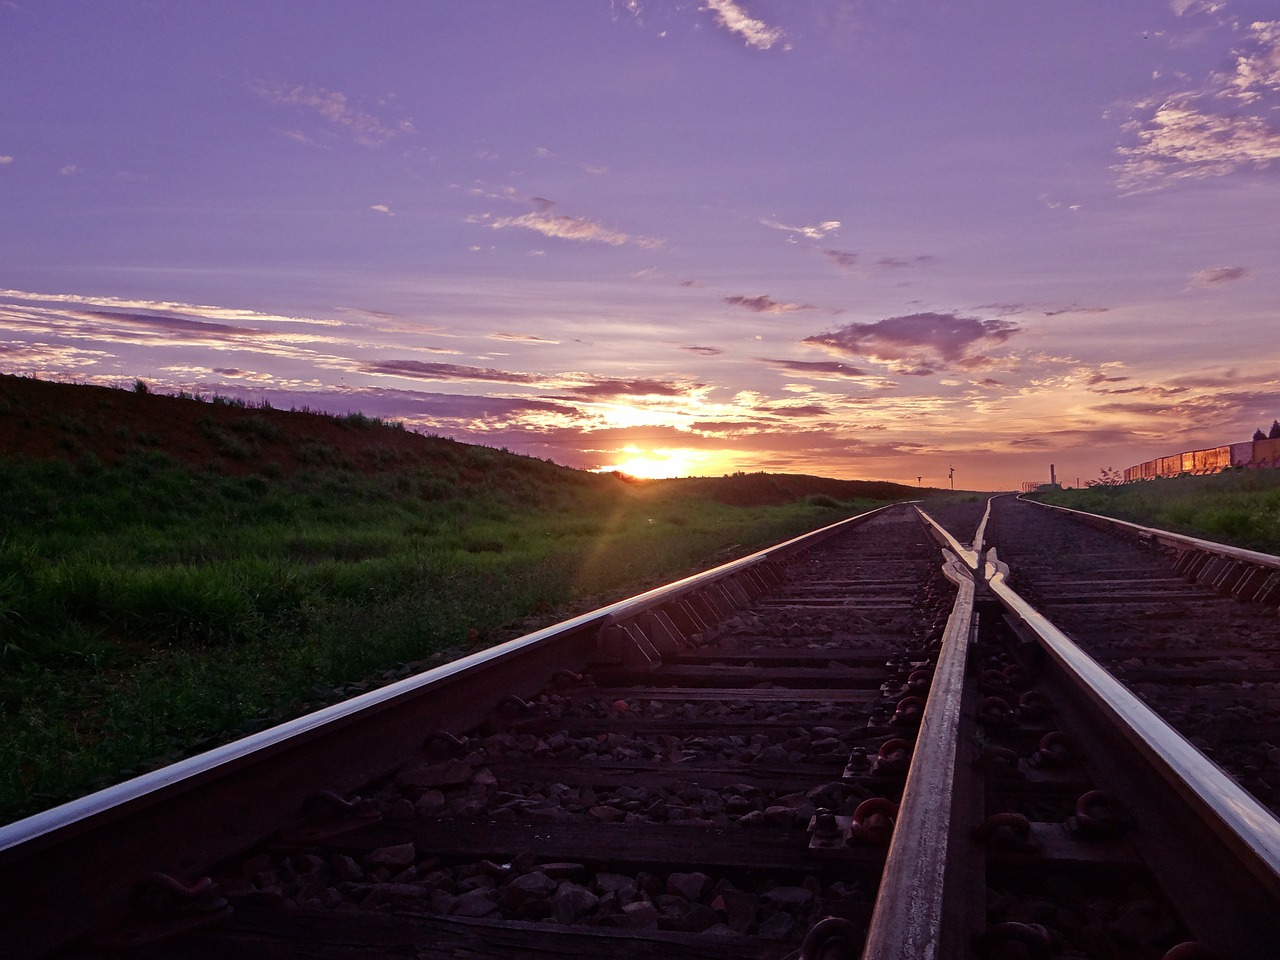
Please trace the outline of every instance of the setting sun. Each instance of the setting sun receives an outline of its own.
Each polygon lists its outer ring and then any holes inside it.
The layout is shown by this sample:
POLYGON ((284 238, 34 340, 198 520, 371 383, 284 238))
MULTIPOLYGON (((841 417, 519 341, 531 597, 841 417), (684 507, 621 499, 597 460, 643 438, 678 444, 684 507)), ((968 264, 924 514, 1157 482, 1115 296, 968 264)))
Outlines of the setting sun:
POLYGON ((646 451, 632 445, 621 449, 613 462, 596 467, 596 472, 610 472, 615 471, 634 477, 646 479, 665 479, 704 474, 715 471, 709 469, 716 459, 714 454, 690 449, 655 449, 646 451))

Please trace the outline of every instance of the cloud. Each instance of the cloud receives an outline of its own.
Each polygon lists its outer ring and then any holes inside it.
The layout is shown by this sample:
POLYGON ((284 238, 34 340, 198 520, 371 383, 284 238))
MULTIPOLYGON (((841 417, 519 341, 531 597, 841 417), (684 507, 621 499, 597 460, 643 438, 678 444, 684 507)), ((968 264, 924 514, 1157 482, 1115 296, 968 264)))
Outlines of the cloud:
MULTIPOLYGON (((223 323, 176 313, 93 309, 81 309, 87 305, 98 306, 91 298, 52 295, 47 299, 59 305, 5 303, 0 294, 0 323, 7 331, 115 346, 146 346, 162 349, 200 346, 219 350, 247 349, 274 356, 301 359, 313 364, 334 365, 338 360, 315 352, 315 344, 338 344, 350 348, 351 341, 324 334, 270 323, 223 323), (73 309, 61 304, 74 303, 73 309)), ((273 319, 247 311, 224 310, 227 315, 245 315, 259 321, 273 319)), ((215 314, 216 308, 204 308, 215 314)), ((98 298, 109 302, 115 298, 98 298)), ((293 319, 285 323, 302 323, 293 319)))
POLYGON ((1174 13, 1180 17, 1190 14, 1215 14, 1225 8, 1226 4, 1221 0, 1170 0, 1170 6, 1174 13))
POLYGON ((795 417, 830 416, 831 412, 830 408, 820 404, 789 405, 773 404, 767 404, 755 408, 759 412, 781 417, 795 417))
POLYGON ((789 373, 821 379, 846 378, 857 378, 867 376, 866 371, 838 361, 806 361, 759 358, 764 362, 775 368, 789 373))
POLYGON ((642 5, 639 0, 610 0, 611 14, 612 19, 617 20, 620 8, 630 14, 638 21, 642 18, 642 5))
POLYGON ((752 18, 733 0, 708 0, 705 8, 714 14, 716 24, 741 37, 748 47, 761 50, 768 50, 784 36, 784 32, 779 28, 770 27, 762 21, 752 18))
POLYGON ((717 356, 722 355, 725 351, 721 348, 706 346, 698 346, 690 345, 681 347, 683 350, 703 356, 717 356))
POLYGON ((920 255, 910 258, 888 257, 882 257, 876 261, 876 266, 888 269, 900 269, 932 263, 935 259, 929 255, 920 255))
POLYGON ((1249 270, 1240 266, 1205 268, 1195 273, 1188 284, 1188 288, 1212 288, 1250 278, 1251 274, 1249 270))
POLYGON ((1253 22, 1250 26, 1252 34, 1245 49, 1238 52, 1234 71, 1223 78, 1230 94, 1241 103, 1252 104, 1263 99, 1269 94, 1280 90, 1280 21, 1253 22))
POLYGON ((90 368, 112 358, 113 354, 100 350, 89 350, 70 345, 39 342, 0 341, 0 358, 4 362, 6 374, 25 374, 45 377, 60 376, 73 369, 90 368))
POLYGON ((1116 168, 1120 188, 1133 192, 1153 190, 1181 180, 1193 180, 1225 175, 1248 167, 1263 168, 1280 158, 1280 134, 1259 117, 1204 113, 1191 98, 1163 103, 1138 134, 1139 146, 1117 150, 1126 160, 1116 168))
MULTIPOLYGON (((526 202, 536 207, 535 211, 520 216, 493 218, 490 213, 466 217, 467 222, 485 225, 493 229, 503 229, 513 227, 528 229, 548 237, 587 242, 598 242, 616 246, 631 243, 650 249, 663 246, 665 241, 655 238, 629 235, 606 227, 590 219, 552 213, 557 203, 542 197, 530 197, 526 202)), ((503 195, 496 199, 519 200, 511 189, 507 188, 503 195)))
POLYGON ((548 237, 588 242, 597 242, 613 245, 623 245, 630 239, 626 234, 609 229, 595 222, 582 218, 541 213, 530 213, 517 217, 498 218, 488 225, 495 229, 517 227, 528 229, 548 237))
POLYGON ((140 314, 90 310, 82 313, 88 317, 125 324, 141 326, 162 331, 169 337, 175 339, 185 339, 193 336, 202 340, 215 336, 220 338, 262 335, 262 331, 251 328, 167 315, 140 314))
POLYGON ((854 252, 835 250, 821 250, 822 255, 826 257, 841 268, 850 268, 856 265, 858 261, 858 254, 854 252))
POLYGON ((534 335, 500 332, 486 335, 486 339, 505 341, 529 343, 554 344, 559 344, 561 341, 539 337, 534 335))
POLYGON ((577 398, 595 399, 622 396, 685 396, 703 385, 669 380, 642 378, 615 378, 579 373, 568 373, 553 375, 501 370, 468 365, 407 359, 377 361, 361 364, 358 369, 364 373, 411 378, 431 381, 484 382, 523 385, 561 390, 577 398))
POLYGON ((1052 317, 1072 313, 1094 314, 1092 315, 1103 314, 1109 312, 1110 308, 1104 307, 1086 307, 1075 304, 1072 304, 1067 306, 1048 309, 1043 311, 1043 315, 1047 317, 1052 317))
POLYGON ((777 222, 761 218, 760 223, 771 228, 814 240, 820 240, 833 233, 841 228, 841 222, 834 220, 825 221, 809 226, 790 226, 777 222))
MULTIPOLYGON (((434 433, 442 431, 479 442, 488 442, 493 432, 518 426, 527 440, 530 426, 544 425, 549 419, 563 423, 582 421, 584 414, 572 406, 552 400, 524 397, 475 396, 380 387, 341 386, 310 390, 272 389, 264 391, 256 387, 247 395, 257 399, 265 394, 275 406, 283 408, 290 406, 340 413, 358 409, 367 414, 391 418, 424 428, 434 433)), ((204 392, 227 391, 227 384, 202 385, 204 392)))
POLYGON ((625 396, 684 396, 699 385, 692 385, 671 381, 655 379, 629 379, 596 378, 572 389, 573 396, 588 398, 595 398, 625 396))
POLYGON ((823 347, 834 352, 863 357, 889 366, 897 373, 904 375, 928 375, 952 365, 962 365, 972 350, 982 345, 1003 343, 1019 330, 1018 324, 1000 319, 982 319, 942 313, 919 313, 868 323, 851 323, 831 332, 807 337, 801 342, 823 347))
POLYGON ((299 84, 289 85, 276 81, 260 80, 250 84, 250 89, 266 102, 311 110, 363 146, 380 146, 401 134, 413 132, 412 124, 405 120, 391 126, 379 118, 352 105, 345 94, 313 85, 299 84))
POLYGON ((1132 378, 1128 376, 1108 376, 1107 374, 1099 372, 1091 376, 1085 381, 1087 385, 1092 386, 1105 383, 1112 383, 1129 381, 1132 378))
POLYGON ((101 296, 96 297, 73 294, 46 294, 7 289, 0 289, 0 300, 15 300, 36 303, 66 303, 87 306, 113 308, 121 310, 142 310, 181 314, 206 318, 256 323, 276 323, 339 327, 344 325, 342 321, 269 314, 251 310, 171 301, 153 301, 101 296))
POLYGON ((167 313, 84 309, 30 304, 12 305, 0 301, 0 325, 8 331, 72 341, 87 341, 116 349, 146 346, 151 349, 150 361, 157 361, 161 351, 197 347, 218 350, 250 350, 261 354, 333 368, 340 368, 347 362, 341 358, 317 352, 316 344, 335 345, 342 349, 350 349, 354 346, 350 340, 308 330, 267 323, 256 325, 215 322, 186 315, 167 313))
POLYGON ((7 165, 13 163, 14 157, 10 155, 0 155, 0 165, 7 165))
POLYGON ((394 216, 394 214, 386 204, 376 204, 370 206, 370 210, 384 214, 388 216, 394 216))
POLYGON ((59 169, 59 173, 64 176, 71 176, 76 174, 79 169, 75 164, 66 164, 59 169))
POLYGON ((405 377, 435 381, 475 381, 516 384, 541 384, 546 379, 536 374, 504 371, 488 368, 440 362, 407 360, 384 360, 363 364, 360 369, 366 373, 405 377))
POLYGON ((790 313, 817 309, 813 306, 777 301, 766 295, 753 296, 755 297, 737 296, 727 296, 723 298, 724 302, 734 306, 739 306, 757 313, 778 314, 790 313))
POLYGON ((1136 145, 1116 148, 1123 161, 1113 168, 1120 188, 1132 193, 1156 190, 1176 182, 1222 176, 1241 170, 1266 168, 1280 158, 1280 132, 1268 120, 1280 107, 1280 21, 1251 22, 1233 53, 1233 68, 1212 73, 1199 88, 1180 92, 1136 105, 1150 115, 1125 125, 1136 133, 1136 145))

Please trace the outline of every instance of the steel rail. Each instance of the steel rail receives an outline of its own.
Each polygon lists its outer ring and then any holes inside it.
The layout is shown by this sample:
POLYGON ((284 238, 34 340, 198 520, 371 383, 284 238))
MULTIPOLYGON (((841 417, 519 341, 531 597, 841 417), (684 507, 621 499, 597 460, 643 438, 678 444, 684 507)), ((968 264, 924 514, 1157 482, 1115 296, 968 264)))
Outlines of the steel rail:
POLYGON ((985 534, 991 515, 991 509, 995 496, 988 498, 984 512, 970 547, 980 555, 985 548, 985 534))
POLYGON ((1215 554, 1234 560, 1271 569, 1280 570, 1280 556, 1250 550, 1156 528, 1149 527, 1114 518, 1038 501, 1019 494, 1018 499, 1047 509, 1104 523, 1124 530, 1144 539, 1181 550, 1192 549, 1215 554))
MULTIPOLYGON (((917 511, 927 524, 936 539, 943 543, 948 550, 965 563, 970 571, 976 572, 979 554, 977 546, 980 542, 976 537, 973 548, 967 548, 961 545, 958 540, 931 517, 922 508, 916 507, 917 511)), ((985 516, 982 524, 985 524, 985 516)))
POLYGON ((8 891, 0 900, 0 929, 13 932, 6 944, 16 958, 38 956, 83 934, 127 905, 136 883, 155 871, 190 873, 243 849, 274 828, 279 809, 295 809, 317 789, 355 789, 393 768, 403 751, 394 740, 423 736, 423 720, 451 709, 450 724, 462 730, 483 721, 502 694, 537 692, 556 670, 584 663, 602 629, 693 594, 759 564, 782 560, 902 504, 894 503, 837 522, 694 575, 617 602, 151 772, 0 828, 0 887, 8 891), (365 743, 364 724, 375 719, 391 729, 375 743, 365 743), (225 824, 226 808, 239 803, 240 819, 234 824, 225 824))
MULTIPOLYGON (((958 753, 961 706, 968 653, 973 630, 975 585, 972 570, 954 553, 944 550, 944 573, 957 587, 957 596, 944 630, 933 679, 919 728, 863 954, 863 960, 916 960, 938 958, 943 946, 947 872, 957 862, 949 847, 953 836, 953 796, 958 753)), ((954 539, 923 513, 922 517, 954 544, 954 539)))
POLYGON ((988 586, 1000 603, 1026 627, 1068 676, 1153 766, 1243 864, 1273 895, 1280 894, 1280 822, 1270 812, 1046 618, 1007 585, 1008 566, 999 562, 992 548, 986 570, 988 586))

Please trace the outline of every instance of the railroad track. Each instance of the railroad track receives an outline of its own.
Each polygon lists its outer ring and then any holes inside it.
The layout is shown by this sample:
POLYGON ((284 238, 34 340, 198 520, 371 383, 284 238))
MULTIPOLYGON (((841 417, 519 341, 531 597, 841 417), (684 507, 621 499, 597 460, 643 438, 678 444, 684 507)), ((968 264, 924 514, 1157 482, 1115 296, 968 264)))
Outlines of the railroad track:
POLYGON ((1280 814, 1280 736, 1280 624, 1275 607, 1280 596, 1280 558, 1223 548, 1189 538, 1054 510, 1008 498, 997 499, 987 530, 988 540, 1012 569, 1011 585, 1035 607, 1078 641, 1081 647, 1225 769, 1274 812, 1280 814))
MULTIPOLYGON (((803 957, 1263 957, 1280 940, 1277 821, 1087 662, 1008 585, 1024 506, 999 503, 983 526, 998 549, 986 564, 973 508, 938 511, 951 536, 907 505, 883 509, 477 655, 0 830, 0 925, 15 956, 238 957, 803 957)), ((1027 573, 1025 586, 1045 602, 1047 587, 1027 573)))

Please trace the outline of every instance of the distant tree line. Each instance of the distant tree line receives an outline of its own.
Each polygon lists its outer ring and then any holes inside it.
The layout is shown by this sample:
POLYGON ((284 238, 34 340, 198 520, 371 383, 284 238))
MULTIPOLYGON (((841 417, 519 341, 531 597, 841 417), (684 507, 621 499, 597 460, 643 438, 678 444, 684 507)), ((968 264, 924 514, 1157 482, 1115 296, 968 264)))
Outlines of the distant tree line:
POLYGON ((1265 434, 1261 428, 1256 430, 1252 438, 1255 441, 1270 439, 1280 439, 1280 420, 1273 420, 1270 430, 1265 434))

